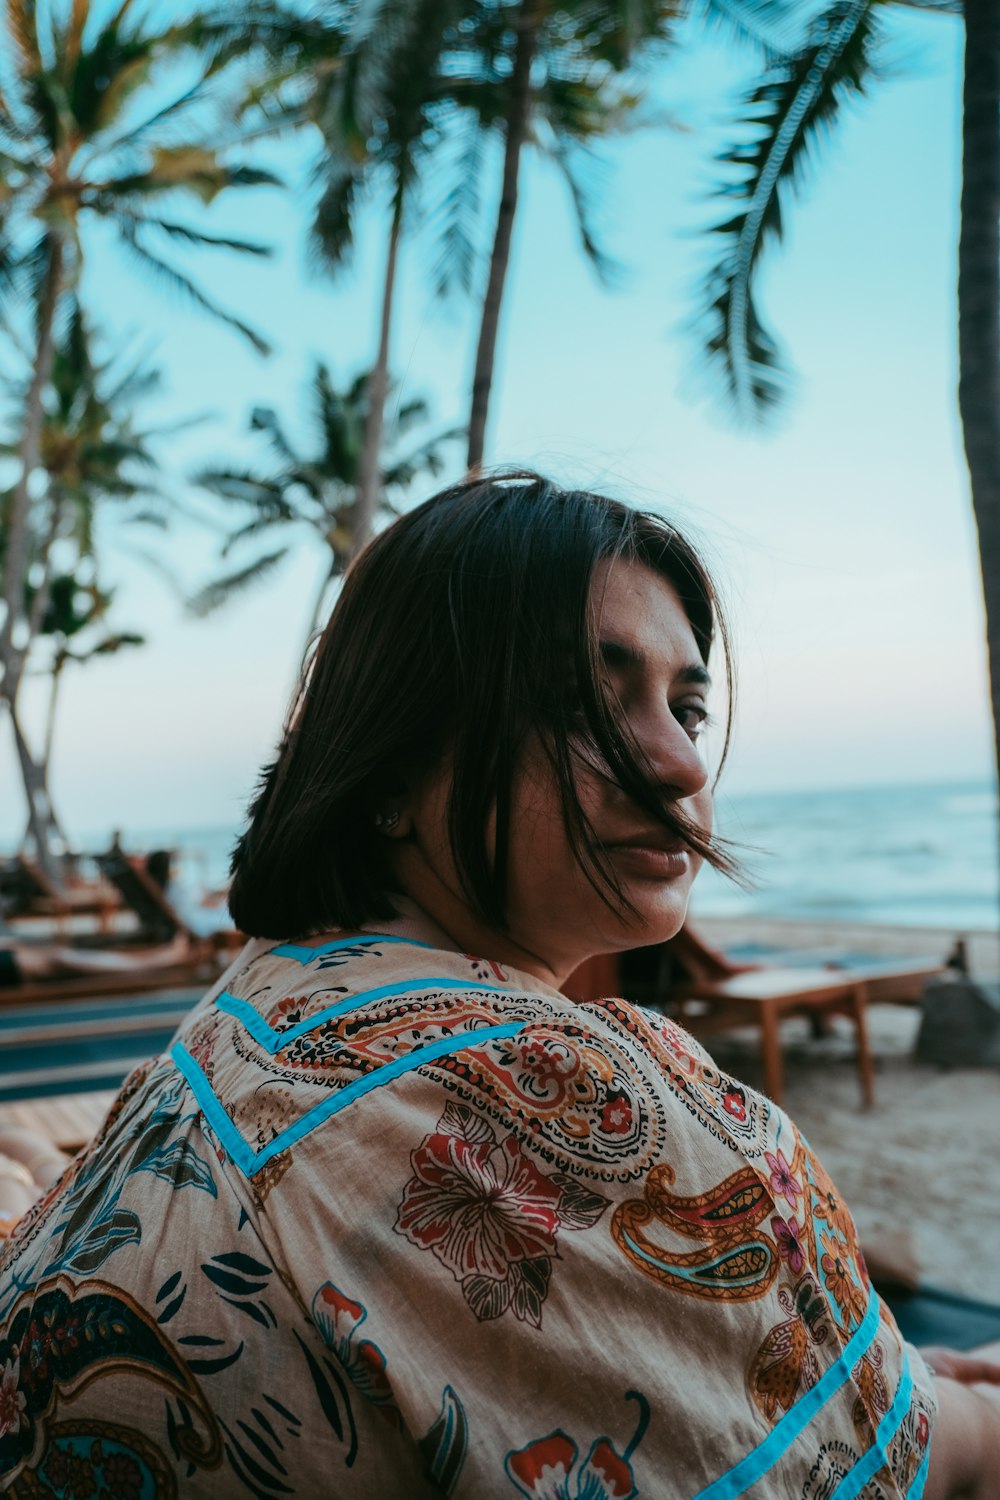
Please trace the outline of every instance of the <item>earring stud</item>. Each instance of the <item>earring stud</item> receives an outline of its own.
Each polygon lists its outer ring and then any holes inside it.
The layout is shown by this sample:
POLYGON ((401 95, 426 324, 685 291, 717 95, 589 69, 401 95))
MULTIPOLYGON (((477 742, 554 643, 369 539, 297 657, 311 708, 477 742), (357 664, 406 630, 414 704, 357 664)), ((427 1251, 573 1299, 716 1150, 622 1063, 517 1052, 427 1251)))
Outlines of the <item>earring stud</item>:
POLYGON ((375 815, 374 821, 376 828, 387 833, 393 832, 397 826, 400 820, 400 815, 398 811, 393 811, 388 813, 378 812, 375 815))

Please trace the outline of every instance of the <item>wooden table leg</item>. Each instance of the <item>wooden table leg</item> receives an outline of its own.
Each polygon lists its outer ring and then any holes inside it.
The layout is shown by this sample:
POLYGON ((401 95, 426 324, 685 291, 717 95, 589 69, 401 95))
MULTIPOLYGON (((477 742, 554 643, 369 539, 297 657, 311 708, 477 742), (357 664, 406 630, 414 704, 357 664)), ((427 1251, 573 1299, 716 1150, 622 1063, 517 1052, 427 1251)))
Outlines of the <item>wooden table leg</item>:
POLYGON ((783 1082, 779 1032, 779 1017, 777 1006, 769 1000, 763 1000, 760 1006, 760 1015, 764 1092, 769 1097, 777 1104, 781 1103, 783 1082))
POLYGON ((850 1001, 852 1017, 855 1025, 858 1068, 864 1107, 870 1110, 874 1105, 874 1069, 867 1022, 867 989, 863 983, 852 988, 850 1001))

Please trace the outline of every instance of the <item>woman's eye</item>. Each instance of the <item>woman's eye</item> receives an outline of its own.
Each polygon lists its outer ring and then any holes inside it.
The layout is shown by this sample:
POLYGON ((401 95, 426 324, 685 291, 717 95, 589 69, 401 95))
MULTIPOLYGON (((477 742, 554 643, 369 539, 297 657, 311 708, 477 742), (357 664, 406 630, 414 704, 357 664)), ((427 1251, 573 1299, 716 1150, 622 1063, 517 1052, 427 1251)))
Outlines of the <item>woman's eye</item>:
POLYGON ((682 702, 674 705, 672 711, 675 717, 688 734, 692 740, 697 740, 710 721, 707 709, 702 702, 682 702))

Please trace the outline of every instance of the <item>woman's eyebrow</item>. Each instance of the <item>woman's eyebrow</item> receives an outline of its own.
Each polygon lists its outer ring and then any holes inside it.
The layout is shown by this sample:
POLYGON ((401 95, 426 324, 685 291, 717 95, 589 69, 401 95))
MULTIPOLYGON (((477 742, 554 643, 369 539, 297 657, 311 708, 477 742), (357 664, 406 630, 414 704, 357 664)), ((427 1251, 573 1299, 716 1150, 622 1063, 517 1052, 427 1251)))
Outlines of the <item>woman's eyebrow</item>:
MULTIPOLYGON (((599 650, 603 663, 610 668, 640 669, 648 665, 648 655, 640 648, 618 640, 602 639, 599 643, 599 650)), ((703 685, 708 688, 711 684, 711 677, 706 668, 700 663, 692 663, 681 669, 675 676, 675 680, 681 683, 703 685)))

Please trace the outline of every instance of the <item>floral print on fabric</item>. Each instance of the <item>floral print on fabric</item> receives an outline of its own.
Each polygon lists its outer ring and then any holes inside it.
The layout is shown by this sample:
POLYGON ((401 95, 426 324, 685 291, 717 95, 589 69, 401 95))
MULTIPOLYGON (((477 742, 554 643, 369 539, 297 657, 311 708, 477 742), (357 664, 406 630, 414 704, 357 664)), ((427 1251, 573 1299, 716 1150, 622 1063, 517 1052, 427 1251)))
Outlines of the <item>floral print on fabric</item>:
POLYGON ((820 1378, 820 1366, 816 1350, 830 1338, 831 1328, 827 1303, 814 1279, 807 1274, 791 1290, 782 1286, 777 1293, 779 1304, 789 1316, 768 1332, 752 1360, 748 1376, 750 1394, 758 1410, 771 1422, 790 1409, 820 1378))
POLYGON ((512 1134, 499 1139, 489 1123, 462 1105, 447 1106, 436 1128, 411 1155, 413 1175, 403 1191, 395 1228, 419 1248, 430 1251, 461 1285, 465 1299, 479 1320, 494 1319, 510 1309, 519 1318, 539 1327, 560 1229, 590 1229, 606 1210, 609 1201, 559 1174, 545 1175, 512 1134))
POLYGON ((24 1391, 20 1389, 20 1353, 15 1350, 12 1357, 6 1361, 0 1381, 0 1438, 18 1435, 26 1403, 26 1397, 24 1391))
POLYGON ((506 1456, 505 1466, 509 1479, 529 1500, 630 1500, 639 1494, 630 1458, 645 1434, 649 1419, 649 1404, 638 1392, 630 1391, 626 1396, 639 1404, 640 1413, 635 1433, 622 1454, 618 1452, 607 1436, 595 1439, 581 1464, 579 1445, 562 1430, 557 1430, 506 1456))
POLYGON ((351 1299, 330 1282, 326 1282, 317 1290, 312 1303, 312 1318, 326 1343, 336 1354, 348 1376, 357 1388, 393 1426, 402 1426, 402 1421, 386 1371, 386 1357, 374 1342, 366 1339, 356 1340, 355 1336, 368 1315, 364 1305, 351 1299))

